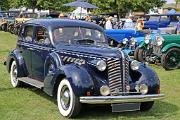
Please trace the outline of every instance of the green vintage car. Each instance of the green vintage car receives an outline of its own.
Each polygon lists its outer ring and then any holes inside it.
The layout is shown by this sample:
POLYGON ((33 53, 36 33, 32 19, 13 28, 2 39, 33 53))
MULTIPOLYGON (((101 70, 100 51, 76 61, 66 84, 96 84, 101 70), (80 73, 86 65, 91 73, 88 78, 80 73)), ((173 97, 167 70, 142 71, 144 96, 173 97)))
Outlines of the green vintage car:
POLYGON ((140 61, 144 61, 154 63, 161 63, 161 64, 166 70, 170 70, 179 68, 180 66, 180 34, 166 34, 162 35, 159 34, 155 35, 154 39, 151 39, 153 38, 147 35, 145 38, 145 41, 140 44, 138 48, 137 47, 135 54, 136 52, 135 59, 136 59, 140 61))

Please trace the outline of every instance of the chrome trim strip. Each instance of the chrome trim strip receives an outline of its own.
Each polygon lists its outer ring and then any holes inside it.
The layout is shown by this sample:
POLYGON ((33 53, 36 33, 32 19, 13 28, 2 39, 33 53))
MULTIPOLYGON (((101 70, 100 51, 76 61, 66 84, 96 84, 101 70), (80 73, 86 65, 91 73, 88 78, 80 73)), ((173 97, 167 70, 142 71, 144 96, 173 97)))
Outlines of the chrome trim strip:
POLYGON ((163 99, 165 95, 163 94, 151 94, 147 95, 137 95, 121 96, 86 96, 80 97, 80 101, 81 103, 94 104, 104 104, 119 103, 129 103, 144 102, 153 101, 163 99))

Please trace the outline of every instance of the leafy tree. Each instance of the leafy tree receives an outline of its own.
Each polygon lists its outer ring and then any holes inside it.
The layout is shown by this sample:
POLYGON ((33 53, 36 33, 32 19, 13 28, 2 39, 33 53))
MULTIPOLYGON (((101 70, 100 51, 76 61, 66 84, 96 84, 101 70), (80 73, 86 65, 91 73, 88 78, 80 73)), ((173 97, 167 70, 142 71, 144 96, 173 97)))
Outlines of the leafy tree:
POLYGON ((8 10, 9 9, 9 5, 7 0, 0 0, 0 9, 3 10, 8 10))

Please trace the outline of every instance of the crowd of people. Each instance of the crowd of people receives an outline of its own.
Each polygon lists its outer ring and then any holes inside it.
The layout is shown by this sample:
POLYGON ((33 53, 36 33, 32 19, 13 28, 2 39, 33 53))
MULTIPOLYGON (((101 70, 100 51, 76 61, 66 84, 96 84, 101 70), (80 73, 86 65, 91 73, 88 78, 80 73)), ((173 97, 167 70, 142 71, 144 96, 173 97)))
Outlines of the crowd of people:
MULTIPOLYGON (((133 17, 134 16, 129 16, 125 19, 123 20, 119 19, 121 20, 118 20, 116 15, 115 17, 110 16, 102 17, 104 16, 99 16, 93 17, 89 15, 88 14, 85 18, 81 18, 80 20, 84 20, 86 21, 95 23, 102 27, 106 29, 134 29, 136 28, 138 30, 142 30, 144 26, 144 22, 143 18, 138 18, 136 22, 134 22, 133 17)), ((59 18, 64 18, 65 16, 63 14, 59 14, 59 18)), ((78 19, 75 17, 73 17, 73 19, 78 19)), ((70 16, 69 19, 72 19, 70 16)))

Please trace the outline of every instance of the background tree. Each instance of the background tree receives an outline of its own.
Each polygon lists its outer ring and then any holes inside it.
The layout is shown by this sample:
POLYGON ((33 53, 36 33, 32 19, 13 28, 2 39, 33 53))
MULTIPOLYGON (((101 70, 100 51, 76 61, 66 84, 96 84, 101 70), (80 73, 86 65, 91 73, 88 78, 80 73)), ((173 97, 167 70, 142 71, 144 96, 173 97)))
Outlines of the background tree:
POLYGON ((9 8, 9 2, 6 0, 0 0, 0 9, 3 10, 8 10, 9 8))

